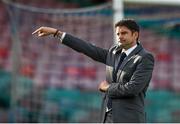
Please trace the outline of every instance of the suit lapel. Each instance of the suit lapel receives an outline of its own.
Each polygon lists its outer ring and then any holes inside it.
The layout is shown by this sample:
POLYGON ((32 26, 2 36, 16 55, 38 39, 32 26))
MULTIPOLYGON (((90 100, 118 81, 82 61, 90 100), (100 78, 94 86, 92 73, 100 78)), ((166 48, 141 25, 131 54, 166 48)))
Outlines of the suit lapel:
POLYGON ((111 66, 106 65, 106 81, 111 82, 112 82, 113 78, 112 75, 113 71, 113 67, 111 66))
POLYGON ((120 52, 121 52, 122 48, 121 50, 118 46, 114 46, 116 47, 112 49, 112 53, 110 57, 109 59, 108 57, 108 61, 109 61, 107 65, 106 66, 106 79, 108 82, 112 82, 113 80, 113 73, 116 62, 117 64, 116 54, 120 52))
POLYGON ((122 50, 119 46, 116 51, 114 63, 114 69, 116 69, 119 63, 119 58, 120 60, 119 52, 120 54, 122 50))

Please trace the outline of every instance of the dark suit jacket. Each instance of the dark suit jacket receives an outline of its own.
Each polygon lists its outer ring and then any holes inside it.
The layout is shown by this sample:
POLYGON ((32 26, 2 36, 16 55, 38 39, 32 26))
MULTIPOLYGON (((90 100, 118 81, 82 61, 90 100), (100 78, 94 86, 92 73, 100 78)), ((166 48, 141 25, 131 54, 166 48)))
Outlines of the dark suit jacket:
POLYGON ((104 122, 105 112, 105 108, 107 103, 107 99, 110 98, 112 99, 112 110, 113 122, 145 122, 146 115, 144 111, 144 100, 145 94, 151 78, 154 65, 154 57, 148 52, 144 49, 140 43, 136 43, 138 44, 136 48, 127 56, 119 68, 118 72, 117 73, 117 77, 116 82, 113 82, 112 73, 113 75, 113 68, 117 60, 121 53, 121 49, 120 48, 119 50, 117 46, 114 46, 108 50, 101 48, 98 47, 86 42, 71 35, 67 34, 66 34, 62 42, 64 44, 70 47, 75 50, 84 54, 99 62, 104 63, 106 66, 106 81, 110 83, 110 86, 104 96, 103 100, 102 111, 102 115, 101 122, 104 122), (116 50, 116 53, 112 52, 116 50))

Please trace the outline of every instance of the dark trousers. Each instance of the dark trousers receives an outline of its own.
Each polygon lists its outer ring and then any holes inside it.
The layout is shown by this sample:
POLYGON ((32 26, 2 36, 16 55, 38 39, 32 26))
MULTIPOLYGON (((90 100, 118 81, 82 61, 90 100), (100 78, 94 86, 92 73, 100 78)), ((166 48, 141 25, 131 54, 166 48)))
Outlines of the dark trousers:
POLYGON ((105 118, 104 123, 113 123, 112 116, 112 111, 107 112, 105 114, 105 118))

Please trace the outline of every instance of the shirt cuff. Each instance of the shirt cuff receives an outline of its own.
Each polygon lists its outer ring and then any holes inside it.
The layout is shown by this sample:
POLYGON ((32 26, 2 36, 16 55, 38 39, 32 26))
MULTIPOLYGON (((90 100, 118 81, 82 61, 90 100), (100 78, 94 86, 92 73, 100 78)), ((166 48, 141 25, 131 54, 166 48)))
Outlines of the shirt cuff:
POLYGON ((56 37, 60 40, 61 44, 66 34, 66 32, 62 32, 64 33, 60 36, 61 35, 59 35, 56 37))

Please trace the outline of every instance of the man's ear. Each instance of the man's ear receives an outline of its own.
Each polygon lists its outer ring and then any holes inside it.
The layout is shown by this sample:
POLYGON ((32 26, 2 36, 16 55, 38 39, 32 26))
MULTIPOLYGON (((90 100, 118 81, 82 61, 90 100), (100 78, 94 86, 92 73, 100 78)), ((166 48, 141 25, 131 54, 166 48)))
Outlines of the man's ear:
POLYGON ((137 39, 139 37, 139 33, 136 31, 134 32, 133 33, 134 37, 137 39))

